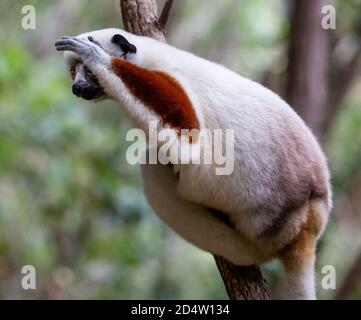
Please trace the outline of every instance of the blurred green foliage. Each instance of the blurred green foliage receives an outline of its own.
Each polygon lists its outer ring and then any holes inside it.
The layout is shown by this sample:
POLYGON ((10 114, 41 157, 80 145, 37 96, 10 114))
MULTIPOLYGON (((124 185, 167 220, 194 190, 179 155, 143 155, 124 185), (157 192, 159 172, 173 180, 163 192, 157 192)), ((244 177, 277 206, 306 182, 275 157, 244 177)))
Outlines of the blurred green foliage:
POLYGON ((72 96, 69 89, 70 84, 61 57, 55 55, 45 59, 40 63, 18 44, 9 43, 0 53, 1 120, 0 131, 0 161, 1 169, 0 190, 1 194, 0 211, 0 286, 2 297, 22 297, 24 293, 16 284, 16 291, 11 289, 12 275, 19 278, 22 265, 29 264, 35 265, 38 273, 38 286, 46 291, 37 293, 41 297, 95 298, 177 297, 181 289, 162 275, 167 267, 166 254, 163 241, 168 243, 166 231, 148 207, 140 190, 136 167, 126 165, 124 154, 126 148, 125 133, 131 126, 124 119, 119 107, 112 103, 98 105, 85 103, 72 96))
MULTIPOLYGON (((183 241, 159 221, 147 204, 141 191, 137 167, 128 165, 125 160, 126 141, 125 134, 131 126, 118 106, 110 101, 95 104, 82 101, 71 94, 70 81, 62 57, 53 48, 54 39, 64 34, 75 34, 94 29, 120 25, 119 1, 14 1, 6 0, 1 3, 0 54, 0 298, 110 298, 153 298, 227 298, 211 254, 204 253, 183 241), (37 271, 37 291, 23 291, 20 286, 22 265, 33 264, 37 271), (32 3, 37 9, 37 30, 23 30, 21 26, 21 6, 32 3)), ((282 0, 268 1, 196 1, 184 0, 178 5, 170 27, 169 41, 173 44, 214 60, 221 62, 247 76, 260 80, 264 71, 272 67, 276 74, 284 69, 286 37, 288 31, 287 6, 282 0)), ((335 215, 326 233, 320 254, 319 269, 325 264, 335 265, 341 279, 360 247, 360 207, 355 190, 360 192, 361 160, 361 139, 360 80, 358 79, 332 131, 327 145, 333 169, 336 201, 335 215), (353 211, 345 205, 356 200, 353 211), (346 209, 349 213, 346 218, 341 215, 346 209)), ((360 9, 360 1, 336 1, 340 11, 340 28, 348 29, 354 15, 353 5, 360 9)), ((279 263, 271 262, 264 267, 271 285, 276 285, 276 279, 281 273, 279 263)), ((319 290, 322 298, 331 297, 333 293, 319 290)))

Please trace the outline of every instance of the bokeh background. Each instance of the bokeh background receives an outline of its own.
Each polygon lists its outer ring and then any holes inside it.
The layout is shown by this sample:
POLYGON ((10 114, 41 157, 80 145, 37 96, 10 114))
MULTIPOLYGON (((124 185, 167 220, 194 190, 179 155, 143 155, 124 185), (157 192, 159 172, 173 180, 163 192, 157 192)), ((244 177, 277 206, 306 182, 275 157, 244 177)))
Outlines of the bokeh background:
MULTIPOLYGON (((76 0, 42 1, 2 0, 0 4, 0 299, 53 299, 178 299, 226 299, 226 294, 212 256, 195 248, 178 237, 158 219, 147 204, 141 190, 138 168, 125 162, 125 132, 132 127, 119 107, 112 101, 96 104, 83 101, 72 95, 70 78, 61 55, 55 51, 53 44, 56 37, 109 27, 122 27, 119 0, 76 0), (32 264, 37 270, 37 289, 25 291, 21 287, 21 267, 32 264), (37 16, 35 31, 21 28, 21 7, 27 4, 35 5, 37 16)), ((337 30, 328 30, 326 36, 308 47, 307 36, 319 32, 307 21, 307 4, 325 2, 321 0, 222 0, 178 0, 168 26, 167 39, 169 43, 225 65, 248 77, 263 83, 295 105, 306 96, 312 100, 312 94, 294 89, 298 74, 303 70, 314 79, 319 79, 319 73, 327 71, 326 78, 313 84, 314 94, 328 90, 328 103, 310 103, 311 111, 299 106, 297 110, 314 129, 328 154, 333 178, 335 205, 328 227, 320 243, 317 270, 319 297, 325 299, 337 297, 361 299, 361 81, 360 72, 361 46, 361 0, 339 0, 331 2, 337 8, 337 30), (333 265, 337 272, 337 290, 323 290, 320 285, 323 265, 333 265), (316 49, 317 66, 327 60, 326 68, 313 68, 303 60, 302 49, 309 53, 316 49), (312 121, 321 114, 330 120, 320 122, 312 121), (326 37, 327 51, 321 49, 326 37)), ((263 269, 272 290, 279 297, 283 296, 284 276, 280 263, 270 261, 263 269)))

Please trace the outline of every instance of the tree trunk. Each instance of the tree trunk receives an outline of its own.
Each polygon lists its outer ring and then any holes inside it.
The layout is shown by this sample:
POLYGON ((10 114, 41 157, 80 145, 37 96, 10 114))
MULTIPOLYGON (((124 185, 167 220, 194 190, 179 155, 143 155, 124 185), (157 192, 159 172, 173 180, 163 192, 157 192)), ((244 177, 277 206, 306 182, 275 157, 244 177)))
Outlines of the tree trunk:
MULTIPOLYGON (((172 0, 167 0, 159 20, 157 13, 157 4, 155 0, 120 0, 122 14, 123 18, 124 28, 128 31, 138 35, 151 37, 161 41, 165 41, 165 26, 174 1, 172 0)), ((266 282, 262 275, 260 268, 256 266, 244 267, 234 265, 221 257, 214 256, 216 263, 221 275, 228 294, 229 298, 233 300, 238 300, 269 299, 269 294, 266 282)))
POLYGON ((157 11, 157 7, 156 0, 127 0, 125 1, 120 1, 121 9, 123 20, 124 27, 126 31, 130 32, 137 35, 150 37, 161 41, 165 42, 165 34, 163 29, 158 19, 157 11))
POLYGON ((361 63, 361 14, 357 20, 353 33, 358 45, 348 61, 341 61, 334 53, 338 43, 346 37, 340 34, 335 34, 335 30, 324 30, 321 25, 322 17, 322 7, 331 3, 331 0, 294 0, 290 2, 291 6, 290 24, 291 28, 289 39, 288 69, 287 71, 288 77, 286 97, 290 104, 313 130, 317 137, 324 142, 330 129, 342 106, 344 99, 352 85, 361 63))
POLYGON ((323 121, 325 114, 328 80, 327 82, 328 61, 329 63, 328 52, 329 50, 327 32, 321 27, 322 15, 322 7, 328 4, 328 0, 297 0, 292 3, 290 45, 289 52, 288 79, 287 98, 289 103, 311 128, 319 139, 323 138, 323 121))

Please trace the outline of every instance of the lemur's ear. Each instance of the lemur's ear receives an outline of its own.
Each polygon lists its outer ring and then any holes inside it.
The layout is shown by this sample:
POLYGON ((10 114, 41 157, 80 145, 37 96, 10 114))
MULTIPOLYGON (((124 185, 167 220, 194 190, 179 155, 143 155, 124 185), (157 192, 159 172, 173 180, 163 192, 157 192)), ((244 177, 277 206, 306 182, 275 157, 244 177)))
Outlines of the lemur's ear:
POLYGON ((137 51, 137 49, 133 44, 129 43, 127 39, 123 36, 119 34, 115 34, 111 39, 112 43, 116 44, 126 53, 130 52, 131 53, 136 53, 137 51))

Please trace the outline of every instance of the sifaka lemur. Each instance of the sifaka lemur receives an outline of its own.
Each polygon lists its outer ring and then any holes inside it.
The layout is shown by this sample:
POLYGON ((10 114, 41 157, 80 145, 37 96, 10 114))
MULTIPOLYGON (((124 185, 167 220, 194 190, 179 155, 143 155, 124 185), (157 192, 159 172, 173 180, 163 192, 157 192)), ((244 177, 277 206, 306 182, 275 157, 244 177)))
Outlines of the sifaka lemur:
MULTIPOLYGON (((140 165, 144 191, 152 208, 174 231, 196 246, 213 254, 219 255, 238 265, 259 265, 273 258, 279 258, 284 264, 293 299, 315 299, 315 252, 317 240, 324 230, 332 206, 330 178, 326 159, 314 135, 292 108, 277 95, 261 85, 237 74, 220 65, 150 38, 133 35, 118 29, 105 29, 70 37, 63 37, 55 42, 57 51, 64 51, 65 59, 73 80, 73 94, 88 100, 100 100, 108 97, 118 101, 137 128, 145 129, 150 121, 157 121, 159 128, 167 128, 179 134, 180 129, 234 129, 234 169, 231 175, 216 175, 212 164, 175 164, 171 166, 148 164, 140 165), (223 216, 214 213, 221 212, 223 216)), ((212 148, 212 143, 206 139, 200 148, 212 148)), ((189 139, 188 143, 198 145, 197 139, 189 139)))

